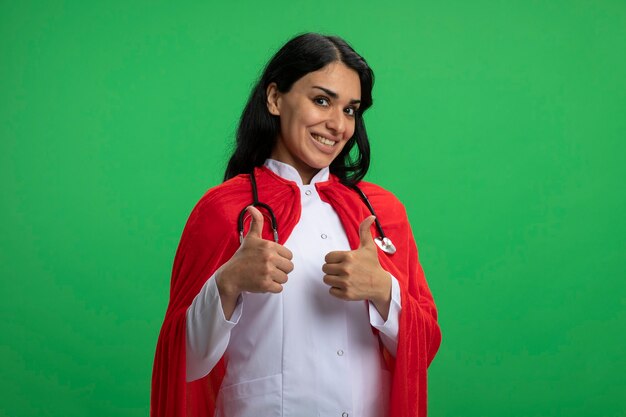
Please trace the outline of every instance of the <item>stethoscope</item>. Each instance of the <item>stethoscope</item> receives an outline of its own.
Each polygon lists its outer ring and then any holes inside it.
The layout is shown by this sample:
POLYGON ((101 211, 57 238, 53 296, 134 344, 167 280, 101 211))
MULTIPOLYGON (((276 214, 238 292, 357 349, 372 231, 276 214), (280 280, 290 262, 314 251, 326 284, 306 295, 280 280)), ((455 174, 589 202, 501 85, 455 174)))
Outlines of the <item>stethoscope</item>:
MULTIPOLYGON (((374 239, 374 240, 378 247, 385 252, 391 255, 396 252, 396 248, 390 239, 386 236, 373 208, 367 197, 361 189, 355 185, 350 185, 349 187, 356 191, 368 208, 371 214, 375 216, 375 224, 380 236, 374 239)), ((254 173, 249 174, 251 180, 253 200, 252 206, 256 207, 260 207, 266 210, 269 215, 274 241, 278 242, 279 238, 277 221, 273 211, 270 206, 259 201, 256 181, 254 173)), ((247 206, 239 212, 238 221, 238 228, 240 243, 242 243, 244 238, 244 218, 247 206)))

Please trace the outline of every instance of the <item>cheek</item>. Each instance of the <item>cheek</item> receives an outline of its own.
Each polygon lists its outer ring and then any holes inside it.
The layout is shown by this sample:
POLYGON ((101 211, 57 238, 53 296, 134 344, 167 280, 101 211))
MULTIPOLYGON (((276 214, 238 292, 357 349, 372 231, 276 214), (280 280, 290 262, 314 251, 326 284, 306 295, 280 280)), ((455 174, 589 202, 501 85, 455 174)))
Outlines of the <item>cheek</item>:
POLYGON ((312 112, 291 112, 281 117, 281 128, 284 132, 287 131, 291 132, 293 134, 305 129, 310 126, 315 124, 317 120, 312 112))
POLYGON ((281 134, 287 142, 291 142, 297 134, 299 127, 300 123, 298 122, 298 118, 293 114, 287 114, 285 115, 281 115, 280 122, 281 130, 281 134))
POLYGON ((309 108, 298 114, 298 119, 302 127, 307 127, 314 126, 324 122, 325 118, 323 112, 318 109, 314 108, 309 108))

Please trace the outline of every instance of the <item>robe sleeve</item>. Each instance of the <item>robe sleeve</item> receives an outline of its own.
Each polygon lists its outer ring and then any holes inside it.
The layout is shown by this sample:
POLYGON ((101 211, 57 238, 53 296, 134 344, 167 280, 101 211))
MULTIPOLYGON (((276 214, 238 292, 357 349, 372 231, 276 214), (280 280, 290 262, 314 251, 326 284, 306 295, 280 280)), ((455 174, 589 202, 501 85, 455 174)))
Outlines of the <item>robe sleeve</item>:
POLYGON ((378 335, 385 348, 390 352, 392 356, 396 356, 399 325, 399 319, 401 311, 401 304, 400 287, 396 278, 390 274, 391 278, 391 296, 387 320, 384 320, 372 302, 368 302, 368 306, 371 326, 378 331, 378 335))
POLYGON ((215 273, 203 286, 200 292, 194 299, 186 314, 186 380, 190 382, 206 376, 213 368, 226 351, 230 338, 231 331, 238 322, 242 312, 242 296, 238 297, 235 309, 230 319, 225 317, 219 292, 215 280, 215 273))

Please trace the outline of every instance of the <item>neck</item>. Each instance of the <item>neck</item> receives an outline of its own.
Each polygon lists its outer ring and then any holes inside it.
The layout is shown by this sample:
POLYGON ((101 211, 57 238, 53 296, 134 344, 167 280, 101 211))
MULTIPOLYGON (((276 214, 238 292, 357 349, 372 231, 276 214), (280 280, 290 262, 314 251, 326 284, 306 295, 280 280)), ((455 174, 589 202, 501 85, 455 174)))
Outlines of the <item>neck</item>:
POLYGON ((300 173, 300 174, 302 181, 304 185, 309 185, 311 182, 312 178, 316 175, 319 170, 316 170, 312 172, 307 174, 302 174, 304 173, 300 170, 297 171, 300 173))

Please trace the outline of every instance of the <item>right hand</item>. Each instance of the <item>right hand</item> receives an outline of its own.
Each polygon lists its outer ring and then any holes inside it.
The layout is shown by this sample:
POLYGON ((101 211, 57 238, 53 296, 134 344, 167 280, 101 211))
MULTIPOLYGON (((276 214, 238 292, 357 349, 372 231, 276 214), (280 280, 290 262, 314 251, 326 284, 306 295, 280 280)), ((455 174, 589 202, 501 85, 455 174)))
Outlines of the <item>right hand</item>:
POLYGON ((215 277, 217 286, 221 296, 236 299, 242 291, 257 293, 280 293, 288 279, 287 274, 291 272, 294 268, 292 261, 293 256, 290 250, 279 244, 262 238, 262 232, 264 220, 262 213, 252 205, 246 208, 252 218, 250 228, 240 247, 228 261, 218 269, 215 277))

